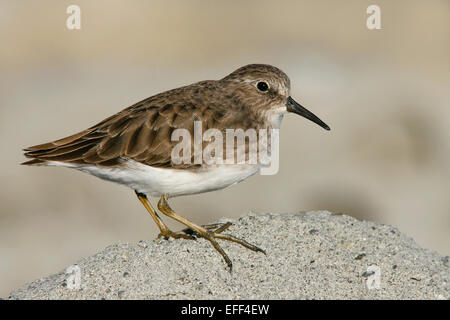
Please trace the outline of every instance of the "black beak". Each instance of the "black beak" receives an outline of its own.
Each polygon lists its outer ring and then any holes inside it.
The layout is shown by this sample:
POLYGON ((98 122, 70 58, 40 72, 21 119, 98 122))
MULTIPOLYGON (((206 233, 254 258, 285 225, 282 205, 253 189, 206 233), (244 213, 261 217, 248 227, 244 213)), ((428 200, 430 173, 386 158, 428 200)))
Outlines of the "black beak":
POLYGON ((330 130, 330 127, 321 120, 315 115, 311 112, 299 104, 289 96, 287 100, 286 106, 288 112, 292 112, 304 117, 310 120, 327 130, 330 130))

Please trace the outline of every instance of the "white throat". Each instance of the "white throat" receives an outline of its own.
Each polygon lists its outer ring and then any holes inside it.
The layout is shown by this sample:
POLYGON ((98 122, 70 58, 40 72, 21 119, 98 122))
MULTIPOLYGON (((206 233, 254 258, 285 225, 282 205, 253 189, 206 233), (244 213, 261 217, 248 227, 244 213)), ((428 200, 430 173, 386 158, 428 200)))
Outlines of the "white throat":
POLYGON ((281 125, 281 122, 284 116, 287 112, 287 109, 285 105, 282 105, 282 106, 272 109, 266 113, 266 118, 270 123, 272 127, 272 128, 279 129, 281 125))

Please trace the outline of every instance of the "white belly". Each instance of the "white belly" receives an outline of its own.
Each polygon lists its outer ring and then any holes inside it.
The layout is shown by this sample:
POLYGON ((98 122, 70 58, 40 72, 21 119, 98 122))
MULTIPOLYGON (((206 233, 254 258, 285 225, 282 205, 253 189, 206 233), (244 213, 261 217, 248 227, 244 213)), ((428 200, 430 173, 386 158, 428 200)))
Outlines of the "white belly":
MULTIPOLYGON (((247 164, 239 165, 225 165, 192 171, 190 170, 161 168, 150 167, 129 159, 123 166, 119 167, 76 166, 70 164, 69 167, 85 172, 103 179, 125 185, 139 192, 152 196, 158 197, 164 194, 169 194, 170 197, 201 193, 221 189, 239 182, 259 171, 260 166, 247 164)), ((64 166, 68 166, 63 164, 54 162, 48 165, 64 166)))

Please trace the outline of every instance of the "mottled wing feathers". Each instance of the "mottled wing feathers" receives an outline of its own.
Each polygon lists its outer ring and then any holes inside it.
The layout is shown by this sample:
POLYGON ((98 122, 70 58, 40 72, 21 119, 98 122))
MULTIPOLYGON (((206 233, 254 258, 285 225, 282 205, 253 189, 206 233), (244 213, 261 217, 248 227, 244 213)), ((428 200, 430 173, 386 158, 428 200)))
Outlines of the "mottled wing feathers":
MULTIPOLYGON (((220 122, 225 118, 227 112, 226 106, 214 102, 218 93, 214 85, 214 80, 168 91, 144 100, 104 120, 92 127, 76 134, 59 140, 31 147, 25 149, 25 156, 33 159, 22 164, 33 165, 44 164, 48 161, 55 161, 81 165, 88 164, 102 166, 120 165, 124 159, 131 159, 154 167, 175 167, 171 161, 171 150, 176 142, 171 141, 171 136, 174 129, 183 128, 193 132, 194 120, 201 120, 204 128, 220 126, 220 122), (197 95, 201 95, 203 99, 198 99, 197 95)), ((180 164, 178 167, 188 168, 197 166, 193 164, 180 164)))

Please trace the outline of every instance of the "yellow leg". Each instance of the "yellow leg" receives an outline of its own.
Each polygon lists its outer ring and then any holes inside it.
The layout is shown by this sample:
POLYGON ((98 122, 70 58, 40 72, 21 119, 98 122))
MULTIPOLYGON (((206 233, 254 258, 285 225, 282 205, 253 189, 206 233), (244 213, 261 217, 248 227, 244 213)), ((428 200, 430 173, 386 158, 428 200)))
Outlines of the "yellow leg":
POLYGON ((261 252, 265 253, 265 251, 241 239, 239 239, 230 235, 223 235, 219 233, 223 231, 231 225, 231 223, 228 223, 218 228, 216 232, 212 232, 203 227, 199 226, 195 224, 183 217, 174 212, 167 203, 168 195, 162 195, 158 203, 158 209, 164 214, 185 225, 190 229, 202 237, 210 241, 214 247, 222 256, 230 269, 230 273, 232 269, 232 262, 224 251, 219 245, 216 240, 216 238, 230 241, 238 243, 245 247, 257 252, 261 252))
POLYGON ((147 210, 154 220, 158 227, 160 231, 160 233, 157 238, 162 237, 166 239, 170 237, 177 238, 175 239, 181 238, 193 240, 195 240, 195 237, 184 232, 173 232, 169 229, 158 215, 151 205, 147 198, 144 194, 136 192, 136 194, 138 198, 147 210))
MULTIPOLYGON (((216 233, 220 233, 224 231, 229 228, 232 224, 231 222, 226 222, 228 223, 217 223, 205 225, 203 225, 201 226, 209 231, 216 233)), ((197 236, 199 236, 199 234, 189 228, 186 228, 182 230, 184 233, 191 234, 197 236)))

